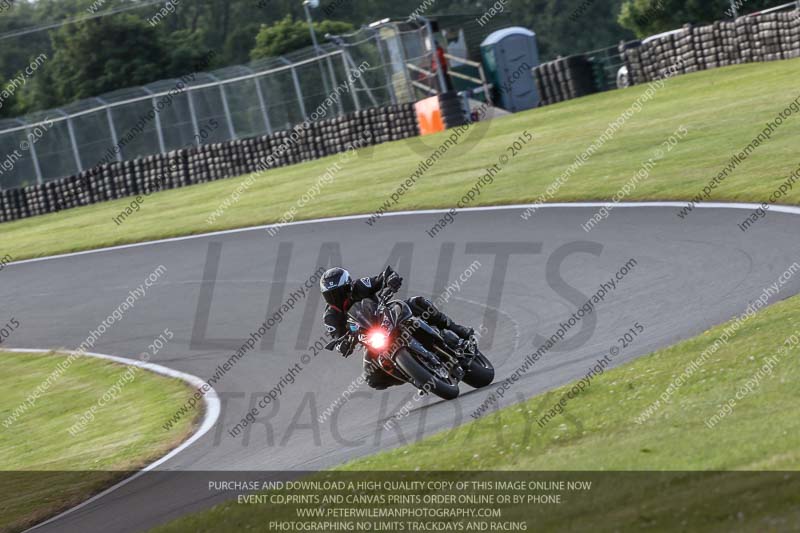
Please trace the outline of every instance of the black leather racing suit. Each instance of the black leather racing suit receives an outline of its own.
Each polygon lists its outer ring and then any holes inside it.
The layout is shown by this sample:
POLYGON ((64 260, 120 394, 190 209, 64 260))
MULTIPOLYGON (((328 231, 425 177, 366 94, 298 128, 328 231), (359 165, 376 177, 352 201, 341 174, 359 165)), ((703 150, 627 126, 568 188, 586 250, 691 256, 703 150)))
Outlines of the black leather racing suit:
MULTIPOLYGON (((366 277, 355 280, 350 283, 349 297, 345 300, 343 309, 330 305, 326 305, 323 320, 328 333, 334 340, 343 336, 347 331, 347 311, 355 303, 366 298, 374 298, 375 294, 383 288, 384 282, 381 275, 373 277, 366 277)), ((435 306, 428 298, 417 296, 406 300, 412 312, 416 316, 427 315, 427 323, 442 329, 449 329, 463 338, 468 338, 473 331, 456 324, 440 311, 435 306)), ((366 381, 369 386, 376 389, 382 389, 404 383, 384 372, 374 368, 364 359, 364 368, 366 381)), ((336 347, 341 353, 348 348, 341 343, 336 347)))

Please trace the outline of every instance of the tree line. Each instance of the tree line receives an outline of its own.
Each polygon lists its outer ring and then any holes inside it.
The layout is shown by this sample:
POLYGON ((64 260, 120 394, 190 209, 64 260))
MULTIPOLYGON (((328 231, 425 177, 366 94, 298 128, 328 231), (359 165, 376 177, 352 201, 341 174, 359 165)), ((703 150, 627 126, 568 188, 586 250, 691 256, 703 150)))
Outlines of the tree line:
MULTIPOLYGON (((169 0, 161 3, 148 0, 4 0, 0 7, 0 91, 21 75, 34 59, 44 53, 49 60, 0 106, 0 117, 13 117, 66 104, 108 92, 187 74, 202 66, 212 69, 284 54, 312 45, 300 0, 169 0), (214 55, 213 65, 204 65, 211 51, 214 55)), ((681 27, 686 21, 698 24, 728 18, 729 0, 503 0, 500 10, 512 15, 513 22, 536 31, 543 61, 616 44, 621 41, 681 27)), ((426 0, 424 6, 417 0, 403 3, 387 0, 321 0, 320 8, 313 11, 317 35, 346 33, 375 20, 386 18, 406 20, 415 9, 425 11, 422 15, 452 14, 477 15, 498 7, 495 0, 426 0)), ((740 10, 748 12, 782 3, 774 0, 737 0, 740 10)))

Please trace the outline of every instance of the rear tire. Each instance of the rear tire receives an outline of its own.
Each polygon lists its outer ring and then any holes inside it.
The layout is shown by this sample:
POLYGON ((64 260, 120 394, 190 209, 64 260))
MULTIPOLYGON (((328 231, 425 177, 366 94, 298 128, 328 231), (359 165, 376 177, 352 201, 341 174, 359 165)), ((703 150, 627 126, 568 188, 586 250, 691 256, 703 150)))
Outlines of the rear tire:
POLYGON ((491 362, 479 351, 471 362, 469 367, 466 371, 462 381, 474 388, 481 388, 490 385, 493 381, 495 375, 495 371, 491 362))
POLYGON ((412 384, 421 390, 428 390, 443 399, 448 400, 455 399, 459 394, 459 389, 457 384, 450 384, 432 373, 419 362, 414 357, 406 348, 398 350, 395 360, 397 365, 411 378, 412 384))

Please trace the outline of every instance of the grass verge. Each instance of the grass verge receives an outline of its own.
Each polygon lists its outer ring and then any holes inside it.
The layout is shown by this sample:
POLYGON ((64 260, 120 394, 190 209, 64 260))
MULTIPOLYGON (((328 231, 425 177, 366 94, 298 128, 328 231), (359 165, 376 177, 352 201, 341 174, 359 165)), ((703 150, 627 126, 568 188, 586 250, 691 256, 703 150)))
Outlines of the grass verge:
MULTIPOLYGON (((297 220, 375 211, 446 137, 446 133, 423 139, 404 140, 374 147, 343 163, 332 184, 325 185, 300 209, 297 204, 336 160, 335 156, 264 173, 213 225, 205 221, 237 188, 242 180, 235 178, 159 193, 146 198, 140 209, 119 226, 112 221, 133 199, 124 199, 2 225, 4 240, 0 254, 20 259, 141 241, 277 222, 294 206, 297 220), (353 190, 359 190, 358 204, 353 204, 353 190)), ((610 200, 665 140, 682 125, 689 132, 655 167, 626 200, 691 200, 743 148, 764 129, 764 124, 798 96, 796 80, 800 59, 726 67, 672 78, 548 200, 555 201, 610 200)), ((472 133, 437 161, 393 209, 453 207, 484 173, 526 129, 535 137, 481 193, 471 205, 491 205, 534 201, 648 88, 639 86, 587 97, 510 116, 490 122, 482 137, 472 133)), ((763 202, 798 165, 796 140, 800 132, 800 116, 790 118, 716 189, 711 200, 763 202)), ((781 202, 800 204, 800 193, 796 187, 781 202)))
MULTIPOLYGON (((591 492, 590 497, 573 498, 569 505, 507 507, 503 518, 533 521, 539 531, 585 530, 589 522, 593 531, 623 531, 643 527, 657 531, 787 531, 800 523, 797 501, 800 476, 768 478, 712 472, 690 475, 686 471, 788 471, 800 468, 800 419, 795 408, 799 400, 800 363, 791 336, 800 332, 800 296, 769 307, 746 322, 678 387, 667 402, 660 396, 721 336, 726 325, 715 327, 698 336, 599 375, 586 390, 568 403, 564 412, 541 427, 538 422, 572 385, 568 385, 410 445, 354 461, 336 470, 347 472, 413 471, 474 471, 478 479, 481 471, 672 471, 656 475, 630 474, 591 492), (737 400, 734 408, 710 427, 706 424, 732 399, 737 400), (763 378, 739 399, 735 395, 760 372, 763 378), (638 417, 659 400, 661 405, 644 418, 638 417)), ((158 529, 158 533, 203 532, 255 529, 285 512, 274 506, 253 506, 226 503, 199 514, 186 517, 158 529)))
POLYGON ((87 357, 75 359, 27 411, 14 418, 13 413, 41 384, 45 383, 60 363, 66 364, 67 356, 51 354, 0 353, 0 362, 5 376, 13 376, 13 386, 4 386, 0 401, 0 491, 3 504, 0 508, 0 531, 18 531, 83 501, 119 479, 164 455, 188 437, 195 422, 188 418, 167 433, 162 426, 178 405, 182 405, 192 393, 191 387, 181 381, 157 375, 148 371, 87 357), (69 430, 91 406, 98 406, 93 420, 73 436, 69 430), (114 397, 109 396, 103 406, 97 403, 110 391, 114 391, 114 397))

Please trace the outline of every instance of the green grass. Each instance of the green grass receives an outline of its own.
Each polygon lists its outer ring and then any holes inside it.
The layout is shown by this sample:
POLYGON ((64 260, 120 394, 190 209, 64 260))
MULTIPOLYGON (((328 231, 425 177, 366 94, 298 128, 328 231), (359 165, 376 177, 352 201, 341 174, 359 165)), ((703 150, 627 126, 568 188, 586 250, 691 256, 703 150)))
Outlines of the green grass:
MULTIPOLYGON (((553 201, 610 199, 667 137, 683 124, 690 132, 656 167, 627 200, 689 200, 764 128, 763 124, 798 96, 797 77, 800 59, 722 68, 673 78, 600 150, 559 190, 553 201)), ((1 225, 4 237, 2 252, 19 259, 181 235, 277 222, 322 175, 335 159, 328 158, 267 172, 211 226, 205 220, 240 184, 240 177, 159 193, 147 198, 140 210, 119 226, 111 220, 132 201, 125 199, 1 225)), ((474 184, 486 166, 495 163, 508 145, 526 129, 536 137, 481 194, 474 206, 534 201, 646 88, 641 86, 587 97, 491 121, 480 142, 448 152, 393 209, 451 207, 474 184)), ((320 194, 297 212, 297 219, 373 212, 444 138, 440 135, 424 138, 430 149, 419 149, 419 139, 382 144, 343 164, 333 184, 323 186, 320 194), (352 190, 360 190, 358 204, 353 204, 352 190)), ((800 117, 793 116, 717 190, 712 200, 763 201, 798 164, 796 140, 800 132, 800 117)), ((796 187, 782 202, 800 204, 800 193, 796 187)))
POLYGON ((567 404, 565 413, 541 428, 536 423, 570 386, 560 388, 418 444, 361 460, 346 466, 345 470, 375 469, 408 470, 422 469, 449 470, 464 468, 474 470, 800 470, 800 417, 794 407, 800 399, 798 349, 783 357, 778 352, 787 336, 800 330, 800 298, 796 297, 772 306, 744 324, 735 337, 715 353, 687 383, 644 424, 637 423, 634 418, 655 401, 681 372, 720 336, 723 326, 718 326, 697 337, 638 359, 598 377, 580 397, 567 404), (741 400, 733 412, 711 429, 703 424, 774 354, 781 360, 771 375, 754 393, 741 400))
MULTIPOLYGON (((347 472, 382 471, 476 471, 475 478, 480 479, 479 471, 610 471, 797 470, 800 465, 800 418, 796 409, 800 400, 798 348, 781 353, 786 337, 800 330, 800 298, 795 297, 770 307, 745 323, 727 345, 722 345, 662 408, 641 425, 634 418, 659 398, 678 375, 722 334, 724 326, 715 327, 699 336, 641 358, 599 376, 585 392, 567 404, 565 412, 540 429, 536 422, 570 386, 565 386, 411 445, 354 461, 336 470, 347 472), (779 359, 771 374, 711 430, 705 424, 772 355, 779 359)), ((764 478, 713 473, 691 476, 678 472, 658 476, 636 475, 614 478, 585 473, 576 479, 606 482, 583 497, 572 497, 569 505, 508 507, 503 519, 531 520, 539 531, 569 530, 585 531, 590 521, 593 531, 626 531, 645 526, 654 531, 785 531, 800 518, 796 502, 800 476, 764 478), (746 507, 738 504, 746 494, 746 507)), ((226 503, 202 513, 183 518, 156 530, 160 533, 250 530, 287 512, 276 506, 249 506, 226 503)))
MULTIPOLYGON (((167 453, 190 434, 195 421, 187 419, 168 432, 161 426, 193 392, 184 382, 163 377, 140 369, 121 380, 130 367, 86 357, 76 359, 35 404, 7 427, 4 423, 0 428, 0 461, 2 501, 0 508, 0 531, 15 531, 80 502, 132 471, 139 469, 167 453), (118 382, 122 385, 117 398, 98 408, 94 421, 87 425, 85 430, 72 436, 68 429, 109 390, 118 382)), ((12 386, 5 386, 0 397, 0 421, 7 421, 17 407, 49 377, 66 356, 10 353, 0 353, 3 375, 14 381, 12 386)))

